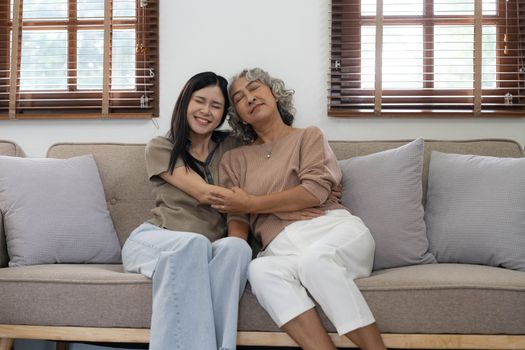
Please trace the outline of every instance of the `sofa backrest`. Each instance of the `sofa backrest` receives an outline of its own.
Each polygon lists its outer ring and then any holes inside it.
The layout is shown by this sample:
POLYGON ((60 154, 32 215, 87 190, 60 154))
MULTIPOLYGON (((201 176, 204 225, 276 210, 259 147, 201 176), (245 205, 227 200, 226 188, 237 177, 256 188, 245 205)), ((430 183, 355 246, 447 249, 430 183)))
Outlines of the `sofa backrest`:
MULTIPOLYGON (((432 151, 439 151, 445 153, 468 154, 501 157, 523 157, 523 151, 519 143, 512 140, 500 139, 480 139, 478 140, 466 140, 454 141, 432 140, 425 140, 424 162, 423 175, 423 202, 425 204, 430 156, 432 151)), ((399 141, 330 141, 330 144, 338 159, 347 159, 353 157, 366 155, 398 147, 413 140, 401 140, 399 141)))
MULTIPOLYGON (((24 151, 15 143, 10 141, 0 140, 0 155, 5 156, 9 156, 24 157, 25 155, 24 151)), ((8 257, 6 243, 5 234, 4 236, 3 217, 1 212, 0 215, 0 268, 8 266, 8 257)))
MULTIPOLYGON (((152 193, 152 186, 148 180, 144 164, 144 156, 145 144, 116 144, 112 143, 102 144, 63 143, 51 146, 48 152, 48 157, 57 158, 67 158, 90 153, 94 155, 98 166, 104 188, 109 209, 121 244, 123 244, 133 229, 150 217, 150 211, 154 206, 154 197, 152 193)), ((474 154, 502 157, 523 157, 523 152, 520 145, 516 141, 508 140, 485 139, 487 140, 443 141, 425 140, 425 153, 423 181, 425 197, 430 156, 431 151, 435 150, 447 153, 474 154)), ((338 159, 345 159, 356 156, 360 156, 398 147, 411 140, 401 141, 331 141, 330 143, 338 159)))
MULTIPOLYGON (((50 147, 47 156, 54 158, 66 158, 86 154, 93 154, 97 163, 104 188, 108 206, 121 244, 123 244, 133 229, 150 217, 150 210, 156 205, 152 191, 152 186, 148 180, 144 164, 144 144, 88 143, 61 143, 50 147)), ((426 188, 430 151, 435 150, 448 153, 473 154, 503 157, 523 157, 523 152, 520 145, 514 141, 507 140, 436 141, 432 140, 425 140, 425 158, 423 180, 425 194, 426 188)), ((330 141, 331 146, 339 159, 361 156, 401 146, 409 141, 330 141)), ((5 239, 2 231, 0 234, 0 262, 7 266, 7 253, 5 249, 5 239)))

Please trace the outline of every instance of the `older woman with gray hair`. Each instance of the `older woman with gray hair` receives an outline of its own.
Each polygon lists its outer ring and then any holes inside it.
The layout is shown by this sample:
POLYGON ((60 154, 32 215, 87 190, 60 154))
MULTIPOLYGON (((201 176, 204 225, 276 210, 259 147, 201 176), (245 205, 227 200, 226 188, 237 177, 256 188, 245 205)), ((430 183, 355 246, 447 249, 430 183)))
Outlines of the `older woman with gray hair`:
POLYGON ((286 89, 282 80, 272 78, 266 71, 256 68, 243 71, 232 80, 229 92, 234 107, 230 112, 230 123, 233 129, 248 144, 226 152, 219 167, 219 180, 221 185, 232 189, 234 194, 230 197, 217 194, 216 209, 228 212, 228 234, 246 239, 250 230, 261 243, 263 249, 249 266, 248 279, 259 302, 277 324, 285 331, 304 349, 335 349, 314 308, 316 300, 341 335, 345 335, 363 349, 385 349, 373 316, 354 279, 369 276, 373 266, 374 242, 369 231, 362 221, 339 203, 335 194, 340 186, 341 174, 336 158, 320 129, 312 127, 302 129, 292 127, 294 111, 292 101, 293 91, 286 89), (324 214, 303 219, 269 212, 255 196, 263 196, 269 200, 286 203, 286 211, 302 213, 308 207, 324 214), (250 209, 255 204, 258 210, 250 209))

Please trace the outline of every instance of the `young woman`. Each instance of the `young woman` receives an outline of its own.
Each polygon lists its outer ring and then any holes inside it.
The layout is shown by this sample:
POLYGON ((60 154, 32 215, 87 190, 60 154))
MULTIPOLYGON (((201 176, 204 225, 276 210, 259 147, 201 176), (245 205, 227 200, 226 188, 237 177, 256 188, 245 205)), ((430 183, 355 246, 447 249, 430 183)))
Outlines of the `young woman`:
POLYGON ((296 199, 286 209, 291 210, 314 206, 327 213, 314 219, 297 220, 270 214, 229 214, 228 219, 229 235, 246 238, 250 228, 265 248, 249 266, 248 277, 253 291, 259 302, 277 324, 281 327, 304 349, 336 349, 320 322, 308 292, 320 305, 341 336, 345 335, 363 349, 381 349, 385 348, 368 305, 353 280, 371 274, 374 252, 374 241, 369 231, 358 217, 353 216, 331 195, 340 184, 341 173, 334 155, 321 131, 315 127, 300 129, 291 127, 293 120, 292 90, 285 90, 283 82, 258 68, 242 72, 232 81, 229 92, 233 103, 230 119, 231 127, 250 144, 228 151, 222 159, 219 171, 220 185, 234 189, 235 195, 215 195, 223 201, 214 205, 220 210, 239 212, 240 203, 251 203, 252 194, 280 197, 285 203, 290 196, 296 199))
POLYGON ((215 130, 225 121, 229 105, 226 79, 211 72, 203 72, 192 77, 185 85, 178 98, 173 113, 169 137, 157 137, 150 141, 146 148, 146 165, 148 176, 153 183, 157 206, 152 211, 153 217, 133 231, 123 247, 122 258, 125 271, 140 273, 152 279, 152 309, 150 349, 194 349, 211 350, 236 348, 238 303, 246 284, 246 270, 251 257, 251 249, 245 241, 234 237, 223 238, 227 230, 223 216, 208 205, 207 193, 213 188, 220 192, 221 188, 213 185, 217 183, 217 166, 223 154, 228 150, 238 145, 237 141, 226 133, 215 130))

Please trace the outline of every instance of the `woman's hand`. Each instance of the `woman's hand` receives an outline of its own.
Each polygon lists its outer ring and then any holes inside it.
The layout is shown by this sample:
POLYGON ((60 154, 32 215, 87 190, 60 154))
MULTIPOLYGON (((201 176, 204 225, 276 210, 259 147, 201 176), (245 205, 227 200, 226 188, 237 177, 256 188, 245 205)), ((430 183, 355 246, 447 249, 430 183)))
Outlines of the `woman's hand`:
POLYGON ((221 198, 226 198, 231 196, 233 192, 232 190, 224 187, 217 186, 213 186, 206 194, 206 198, 208 205, 209 203, 212 207, 215 205, 223 205, 225 201, 221 198))
POLYGON ((341 204, 342 202, 342 184, 338 184, 331 192, 327 200, 328 201, 341 204))
POLYGON ((302 220, 307 220, 319 217, 325 214, 325 211, 314 207, 310 208, 306 208, 298 211, 286 212, 275 213, 273 214, 283 220, 297 221, 302 220))
POLYGON ((240 188, 234 187, 230 189, 223 188, 222 190, 214 190, 209 193, 210 198, 211 206, 221 212, 235 214, 241 214, 250 213, 254 199, 254 196, 249 195, 249 194, 240 188))

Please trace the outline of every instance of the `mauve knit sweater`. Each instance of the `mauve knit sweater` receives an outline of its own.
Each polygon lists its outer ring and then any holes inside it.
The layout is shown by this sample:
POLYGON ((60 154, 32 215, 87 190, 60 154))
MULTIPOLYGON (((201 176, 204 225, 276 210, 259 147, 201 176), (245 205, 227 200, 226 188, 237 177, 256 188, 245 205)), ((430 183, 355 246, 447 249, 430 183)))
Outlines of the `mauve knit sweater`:
MULTIPOLYGON (((219 182, 221 186, 230 188, 236 186, 253 195, 264 195, 282 191, 301 185, 319 200, 321 210, 346 209, 330 195, 339 184, 342 176, 336 157, 320 129, 314 126, 303 129, 295 129, 288 135, 272 142, 256 145, 247 145, 236 148, 225 153, 219 167, 219 182)), ((252 214, 244 215, 228 214, 228 221, 235 220, 247 223, 255 236, 265 247, 288 225, 295 221, 283 219, 274 214, 252 214)))

